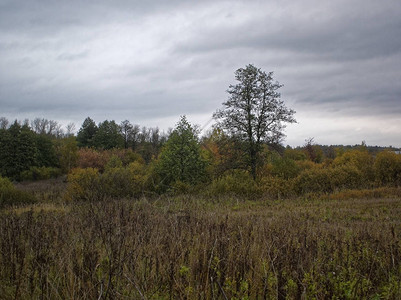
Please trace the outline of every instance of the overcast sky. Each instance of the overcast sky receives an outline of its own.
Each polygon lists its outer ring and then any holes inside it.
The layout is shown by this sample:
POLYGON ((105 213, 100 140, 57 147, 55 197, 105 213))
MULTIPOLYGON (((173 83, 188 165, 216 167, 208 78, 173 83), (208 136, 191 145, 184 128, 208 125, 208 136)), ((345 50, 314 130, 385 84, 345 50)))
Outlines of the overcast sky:
POLYGON ((358 144, 365 140, 368 145, 392 145, 401 148, 401 0, 378 0, 228 1, 176 1, 172 0, 144 1, 71 1, 0 0, 0 115, 12 120, 39 117, 56 120, 64 124, 75 122, 77 130, 88 115, 97 122, 113 119, 119 122, 125 119, 142 126, 158 126, 162 129, 173 127, 181 115, 186 115, 190 121, 208 129, 213 112, 226 100, 228 86, 235 83, 234 74, 236 69, 251 63, 267 72, 274 71, 274 79, 285 85, 281 90, 282 98, 288 107, 295 109, 298 123, 287 126, 285 145, 303 145, 306 138, 314 137, 315 142, 322 144, 358 144))

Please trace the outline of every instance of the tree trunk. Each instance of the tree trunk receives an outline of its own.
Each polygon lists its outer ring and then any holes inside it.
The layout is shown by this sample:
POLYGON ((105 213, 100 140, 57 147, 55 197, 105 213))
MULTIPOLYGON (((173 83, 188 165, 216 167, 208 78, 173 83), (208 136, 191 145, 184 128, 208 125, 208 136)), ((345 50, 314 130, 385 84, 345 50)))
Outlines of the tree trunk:
POLYGON ((251 170, 251 174, 253 178, 253 180, 256 180, 256 173, 257 163, 256 159, 257 153, 255 148, 254 145, 251 145, 250 152, 250 160, 251 170))

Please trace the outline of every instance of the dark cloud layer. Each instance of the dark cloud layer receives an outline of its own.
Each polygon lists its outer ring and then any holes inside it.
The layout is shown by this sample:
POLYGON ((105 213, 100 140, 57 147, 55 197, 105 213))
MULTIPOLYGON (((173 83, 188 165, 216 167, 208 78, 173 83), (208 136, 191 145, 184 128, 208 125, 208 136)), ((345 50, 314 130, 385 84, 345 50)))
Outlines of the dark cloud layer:
POLYGON ((0 116, 11 118, 42 117, 79 123, 89 115, 100 121, 104 119, 128 120, 145 125, 158 125, 163 128, 173 126, 179 115, 186 114, 195 122, 205 125, 227 96, 225 91, 234 79, 233 72, 251 62, 266 71, 274 71, 276 79, 285 85, 281 94, 288 105, 296 109, 299 124, 288 127, 288 143, 301 145, 306 137, 315 136, 315 140, 322 143, 357 143, 364 139, 369 143, 401 145, 401 129, 397 128, 401 117, 401 38, 401 2, 397 0, 375 1, 371 0, 299 1, 97 1, 0 1, 0 116))

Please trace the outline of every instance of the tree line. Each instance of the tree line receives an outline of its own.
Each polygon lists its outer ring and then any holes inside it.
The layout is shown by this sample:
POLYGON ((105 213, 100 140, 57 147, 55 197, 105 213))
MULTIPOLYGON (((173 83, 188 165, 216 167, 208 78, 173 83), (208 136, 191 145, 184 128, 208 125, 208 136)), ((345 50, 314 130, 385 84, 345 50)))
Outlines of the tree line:
POLYGON ((99 195, 132 196, 139 196, 145 193, 171 193, 207 190, 213 195, 235 194, 243 196, 252 195, 268 195, 275 198, 310 193, 329 193, 345 189, 364 189, 379 186, 396 186, 401 184, 401 156, 390 150, 380 151, 373 151, 363 144, 352 148, 340 146, 321 146, 308 139, 303 146, 294 148, 282 146, 278 144, 262 144, 256 159, 256 180, 252 174, 247 153, 247 146, 244 141, 228 134, 219 128, 215 128, 199 138, 199 130, 182 116, 174 128, 167 134, 155 128, 132 126, 133 132, 128 134, 115 121, 104 121, 97 125, 88 117, 84 122, 76 135, 58 136, 35 132, 28 124, 15 122, 7 128, 0 129, 0 164, 1 176, 14 180, 27 180, 44 179, 67 174, 71 184, 70 193, 72 198, 86 199, 93 184, 102 190, 99 195), (104 124, 117 130, 103 130, 104 124), (93 129, 94 135, 90 136, 86 132, 93 129), (77 190, 84 191, 82 195, 76 195, 77 190), (84 178, 91 178, 86 184, 84 178))
POLYGON ((0 175, 15 180, 31 180, 48 178, 66 174, 71 185, 84 194, 76 196, 70 188, 71 198, 85 198, 85 187, 77 189, 78 185, 98 186, 102 190, 99 195, 115 195, 116 191, 125 191, 122 196, 135 196, 145 192, 160 193, 205 190, 206 185, 211 193, 218 194, 230 193, 259 195, 266 194, 275 197, 291 196, 313 192, 330 192, 350 188, 368 188, 380 185, 401 185, 401 156, 389 151, 373 153, 363 144, 355 149, 340 147, 323 147, 315 144, 313 139, 308 139, 302 147, 294 148, 281 146, 286 124, 296 122, 294 117, 295 111, 286 107, 278 91, 283 85, 273 80, 273 72, 267 73, 251 65, 237 70, 235 74, 236 83, 228 88, 228 99, 213 116, 216 122, 212 130, 200 137, 198 127, 190 123, 185 116, 181 117, 175 127, 167 132, 162 132, 157 128, 140 127, 125 119, 119 124, 112 120, 106 120, 96 124, 90 117, 86 118, 75 136, 73 124, 69 124, 65 130, 55 121, 37 118, 31 122, 27 120, 10 124, 6 118, 0 118, 0 175))
POLYGON ((147 162, 158 155, 162 145, 166 142, 168 135, 157 128, 139 127, 139 125, 132 125, 127 119, 118 125, 114 120, 110 121, 106 120, 97 124, 90 118, 86 118, 77 134, 73 134, 74 127, 72 123, 68 124, 65 131, 57 121, 38 118, 29 123, 29 120, 9 122, 5 117, 0 117, 0 174, 14 180, 22 180, 27 171, 36 168, 53 168, 58 175, 66 173, 75 166, 81 149, 92 149, 98 151, 117 149, 130 149, 136 152, 147 162))

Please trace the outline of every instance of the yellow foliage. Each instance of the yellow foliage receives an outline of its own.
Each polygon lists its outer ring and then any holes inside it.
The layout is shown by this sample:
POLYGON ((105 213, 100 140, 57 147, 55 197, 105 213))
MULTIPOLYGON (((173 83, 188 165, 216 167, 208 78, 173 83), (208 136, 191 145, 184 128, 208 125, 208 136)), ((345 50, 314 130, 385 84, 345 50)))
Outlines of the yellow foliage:
POLYGON ((0 175, 0 191, 2 191, 8 189, 13 189, 14 187, 12 183, 8 178, 4 177, 1 177, 0 175))
POLYGON ((314 168, 322 168, 322 166, 321 164, 317 164, 309 160, 303 160, 299 161, 296 161, 297 166, 298 166, 301 171, 308 170, 314 168))
POLYGON ((87 201, 100 200, 108 197, 115 198, 136 197, 141 195, 146 187, 148 180, 148 175, 144 164, 140 163, 139 160, 131 163, 126 167, 114 167, 108 166, 102 174, 96 169, 92 168, 78 169, 74 169, 68 176, 68 184, 66 196, 67 200, 82 200, 87 201))
POLYGON ((5 207, 3 206, 13 205, 33 203, 36 202, 36 199, 32 194, 21 191, 15 188, 15 187, 9 179, 0 176, 0 208, 5 207))
POLYGON ((305 152, 301 150, 297 149, 286 148, 284 152, 284 157, 290 159, 297 161, 305 161, 307 158, 307 156, 305 152))
POLYGON ((132 181, 132 195, 135 196, 141 194, 145 189, 149 189, 149 174, 148 169, 145 164, 139 161, 135 161, 135 162, 130 163, 127 167, 131 181, 132 181))
POLYGON ((242 196, 250 198, 260 195, 261 191, 257 184, 252 178, 249 173, 243 170, 235 170, 228 172, 220 178, 213 180, 209 187, 208 191, 212 196, 233 195, 242 196))
POLYGON ((68 176, 68 184, 67 191, 65 196, 67 200, 83 200, 88 201, 99 200, 103 198, 102 187, 100 179, 100 174, 98 169, 91 168, 87 168, 83 169, 81 168, 77 168, 72 170, 68 176))
POLYGON ((340 156, 336 157, 333 162, 333 166, 346 166, 344 165, 352 166, 356 168, 361 172, 364 177, 365 182, 372 181, 374 177, 373 166, 373 157, 369 152, 361 150, 352 150, 344 153, 340 156))
POLYGON ((356 189, 350 190, 346 190, 331 194, 328 199, 335 200, 339 200, 362 199, 370 199, 387 198, 391 197, 397 198, 401 197, 401 189, 394 187, 379 187, 381 188, 370 189, 354 190, 356 189))
POLYGON ((355 188, 360 186, 363 179, 362 173, 355 167, 350 165, 344 165, 332 168, 314 168, 303 171, 298 177, 294 179, 294 189, 298 194, 313 193, 330 193, 334 191, 349 188, 355 188))
POLYGON ((292 180, 288 180, 278 177, 271 176, 267 176, 260 179, 259 186, 264 195, 275 199, 287 198, 293 195, 293 182, 292 180))
POLYGON ((395 153, 390 151, 383 151, 378 154, 375 161, 374 166, 375 173, 376 179, 380 184, 384 185, 388 184, 393 185, 401 185, 401 155, 395 153))

